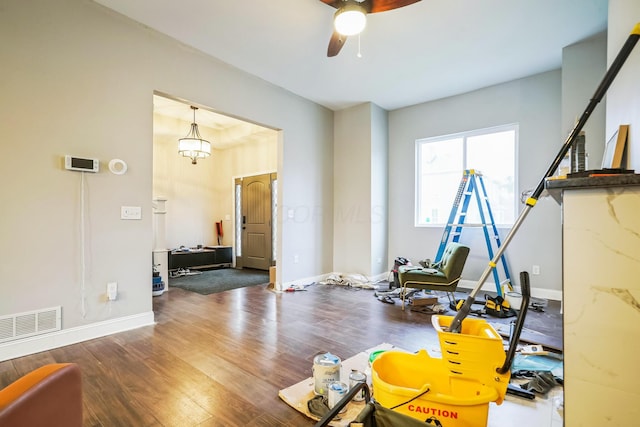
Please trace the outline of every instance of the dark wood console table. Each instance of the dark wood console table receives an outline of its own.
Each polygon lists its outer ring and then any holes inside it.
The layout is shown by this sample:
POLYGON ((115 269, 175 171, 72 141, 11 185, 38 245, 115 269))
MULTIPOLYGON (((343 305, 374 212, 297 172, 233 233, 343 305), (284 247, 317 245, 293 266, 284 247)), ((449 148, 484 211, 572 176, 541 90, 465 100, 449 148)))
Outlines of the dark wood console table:
POLYGON ((192 248, 188 250, 172 250, 169 254, 168 265, 170 270, 176 270, 180 268, 198 268, 221 267, 230 267, 232 264, 232 247, 228 246, 207 246, 200 249, 196 249, 192 248))

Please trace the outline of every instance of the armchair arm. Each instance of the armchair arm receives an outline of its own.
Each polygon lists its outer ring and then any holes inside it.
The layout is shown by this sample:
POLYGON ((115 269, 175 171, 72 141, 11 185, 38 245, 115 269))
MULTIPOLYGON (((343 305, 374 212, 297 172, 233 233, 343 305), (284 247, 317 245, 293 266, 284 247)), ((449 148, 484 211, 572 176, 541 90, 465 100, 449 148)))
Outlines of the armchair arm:
POLYGON ((80 369, 77 364, 66 363, 46 365, 31 372, 22 377, 0 391, 0 424, 4 427, 24 426, 37 427, 41 426, 54 427, 60 426, 73 427, 82 427, 82 389, 80 369))

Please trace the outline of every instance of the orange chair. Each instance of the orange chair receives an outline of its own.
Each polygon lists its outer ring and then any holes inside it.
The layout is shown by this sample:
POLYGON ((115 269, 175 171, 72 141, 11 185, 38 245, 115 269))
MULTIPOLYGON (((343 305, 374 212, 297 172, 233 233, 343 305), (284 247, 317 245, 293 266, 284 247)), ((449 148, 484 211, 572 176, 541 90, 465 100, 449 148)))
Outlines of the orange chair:
POLYGON ((59 427, 82 427, 83 414, 81 374, 78 365, 70 363, 44 365, 20 378, 0 391, 0 426, 5 427, 59 427))

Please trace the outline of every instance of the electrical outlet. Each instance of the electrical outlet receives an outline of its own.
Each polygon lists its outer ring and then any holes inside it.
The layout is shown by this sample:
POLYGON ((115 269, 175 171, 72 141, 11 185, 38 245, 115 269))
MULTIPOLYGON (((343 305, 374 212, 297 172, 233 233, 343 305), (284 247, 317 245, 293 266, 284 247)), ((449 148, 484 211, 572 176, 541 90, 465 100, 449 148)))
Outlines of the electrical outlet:
POLYGON ((535 275, 539 275, 540 273, 540 266, 538 265, 533 265, 532 268, 532 274, 535 275))
POLYGON ((107 284, 107 293, 108 299, 109 301, 113 301, 117 299, 117 282, 111 282, 107 284))
POLYGON ((297 254, 295 255, 294 256, 293 262, 297 264, 298 262, 299 264, 299 257, 297 254))

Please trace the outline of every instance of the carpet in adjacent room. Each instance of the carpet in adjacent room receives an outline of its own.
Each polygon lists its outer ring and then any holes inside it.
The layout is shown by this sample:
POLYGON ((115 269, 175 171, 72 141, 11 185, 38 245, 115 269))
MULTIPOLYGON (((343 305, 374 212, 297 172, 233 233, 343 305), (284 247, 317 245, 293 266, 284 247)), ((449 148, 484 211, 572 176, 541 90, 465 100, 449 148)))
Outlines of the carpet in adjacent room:
POLYGON ((169 287, 175 287, 205 295, 211 294, 244 287, 269 283, 269 272, 264 270, 248 269, 223 268, 219 269, 201 270, 202 274, 188 275, 169 279, 169 287))

